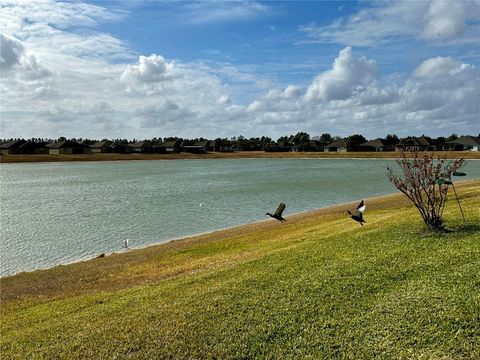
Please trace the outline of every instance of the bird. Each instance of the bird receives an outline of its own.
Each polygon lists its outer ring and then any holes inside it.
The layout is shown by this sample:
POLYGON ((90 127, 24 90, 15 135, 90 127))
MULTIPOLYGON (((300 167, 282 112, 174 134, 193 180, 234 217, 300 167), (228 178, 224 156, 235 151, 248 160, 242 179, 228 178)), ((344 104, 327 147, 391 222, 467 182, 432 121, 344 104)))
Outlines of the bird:
POLYGON ((125 238, 123 242, 123 247, 127 249, 130 247, 128 247, 129 243, 129 239, 127 238, 125 238))
POLYGON ((360 223, 360 224, 362 227, 364 222, 365 224, 365 222, 363 218, 363 212, 364 212, 366 207, 363 200, 362 200, 357 207, 354 213, 353 214, 348 210, 347 212, 353 220, 354 220, 360 223))
POLYGON ((285 210, 286 206, 284 203, 280 203, 275 212, 272 216, 272 214, 267 212, 265 215, 268 215, 273 218, 282 222, 287 221, 282 216, 283 211, 285 210))

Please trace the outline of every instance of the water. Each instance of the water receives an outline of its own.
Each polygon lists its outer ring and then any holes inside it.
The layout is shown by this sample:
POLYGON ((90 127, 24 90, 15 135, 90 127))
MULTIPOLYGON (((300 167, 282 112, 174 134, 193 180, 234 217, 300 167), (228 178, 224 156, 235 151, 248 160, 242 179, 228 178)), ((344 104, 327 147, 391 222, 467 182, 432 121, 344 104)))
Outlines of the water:
MULTIPOLYGON (((1 212, 0 275, 3 276, 93 257, 98 254, 122 251, 124 237, 130 238, 130 248, 141 247, 207 231, 265 219, 265 212, 273 212, 281 200, 287 204, 285 215, 388 193, 395 191, 386 176, 387 160, 308 159, 237 159, 233 160, 190 160, 8 164, 1 164, 1 212)), ((480 161, 469 161, 465 169, 470 177, 480 177, 480 161)))

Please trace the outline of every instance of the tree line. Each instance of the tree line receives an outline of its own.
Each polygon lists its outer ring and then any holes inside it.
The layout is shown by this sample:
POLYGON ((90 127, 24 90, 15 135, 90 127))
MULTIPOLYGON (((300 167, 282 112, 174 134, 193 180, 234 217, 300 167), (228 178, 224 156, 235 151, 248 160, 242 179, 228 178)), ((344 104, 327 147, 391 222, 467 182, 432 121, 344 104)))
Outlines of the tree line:
MULTIPOLYGON (((233 146, 231 147, 247 150, 261 150, 276 144, 285 145, 298 145, 307 143, 313 139, 320 145, 326 145, 339 140, 345 140, 350 146, 356 146, 368 141, 362 134, 354 134, 346 137, 334 136, 328 133, 324 133, 319 136, 312 136, 306 132, 298 132, 294 135, 284 135, 275 140, 267 136, 246 138, 242 135, 236 136, 229 138, 218 138, 214 139, 217 146, 233 146)), ((87 145, 91 145, 99 141, 112 141, 113 143, 122 144, 134 143, 140 141, 147 141, 152 145, 158 145, 167 142, 180 140, 184 145, 192 145, 209 139, 201 137, 197 138, 161 137, 155 137, 148 139, 129 139, 125 138, 109 139, 72 138, 60 137, 56 139, 50 138, 29 138, 31 139, 18 138, 0 139, 2 144, 20 140, 28 140, 40 144, 44 144, 63 141, 67 140, 74 141, 87 145)), ((442 145, 449 141, 458 139, 459 135, 455 133, 447 137, 441 137, 433 138, 423 135, 432 145, 442 145)), ((400 138, 394 134, 389 134, 383 139, 385 144, 394 146, 400 142, 400 138)))

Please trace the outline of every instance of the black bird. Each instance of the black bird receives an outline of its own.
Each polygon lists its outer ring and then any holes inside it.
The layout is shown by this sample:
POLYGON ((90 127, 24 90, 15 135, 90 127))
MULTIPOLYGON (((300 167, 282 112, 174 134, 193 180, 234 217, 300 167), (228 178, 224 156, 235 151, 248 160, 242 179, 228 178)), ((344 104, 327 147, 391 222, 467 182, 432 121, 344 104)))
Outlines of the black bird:
POLYGON ((273 215, 272 214, 267 212, 266 215, 270 215, 269 216, 282 222, 287 221, 282 216, 283 211, 285 210, 286 206, 284 203, 280 203, 278 207, 273 215))
POLYGON ((357 207, 354 213, 353 214, 349 211, 347 211, 347 212, 353 220, 357 221, 358 222, 363 226, 363 222, 364 224, 365 222, 363 218, 363 213, 366 207, 363 200, 362 200, 357 207))

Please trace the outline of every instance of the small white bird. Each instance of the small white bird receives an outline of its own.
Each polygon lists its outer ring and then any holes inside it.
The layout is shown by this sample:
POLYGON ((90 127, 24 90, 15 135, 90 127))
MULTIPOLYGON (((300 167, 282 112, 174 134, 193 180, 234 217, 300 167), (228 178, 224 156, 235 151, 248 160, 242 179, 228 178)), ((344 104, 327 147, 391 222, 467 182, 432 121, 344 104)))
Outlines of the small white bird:
POLYGON ((127 249, 128 249, 129 241, 128 237, 127 239, 126 237, 123 242, 123 247, 127 249))

